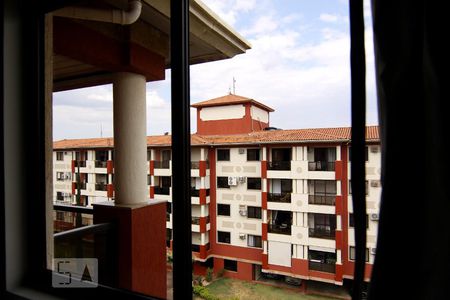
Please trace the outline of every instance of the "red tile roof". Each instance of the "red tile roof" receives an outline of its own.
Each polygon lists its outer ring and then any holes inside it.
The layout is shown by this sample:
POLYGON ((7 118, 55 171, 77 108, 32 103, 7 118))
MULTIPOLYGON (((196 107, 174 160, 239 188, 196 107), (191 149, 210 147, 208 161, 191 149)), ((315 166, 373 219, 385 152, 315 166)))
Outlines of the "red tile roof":
MULTIPOLYGON (((350 141, 351 135, 351 127, 337 127, 335 128, 318 128, 304 129, 259 131, 246 134, 228 135, 201 135, 195 134, 191 135, 191 146, 197 146, 206 145, 210 146, 219 145, 248 144, 281 143, 300 143, 323 142, 345 142, 350 141)), ((91 139, 80 139, 62 140, 54 142, 54 149, 69 149, 92 148, 108 148, 113 147, 113 138, 93 138, 91 139)), ((147 145, 156 147, 170 146, 171 142, 171 136, 167 135, 161 135, 159 136, 151 136, 147 137, 147 145)), ((380 140, 379 135, 379 126, 366 126, 366 141, 371 142, 377 142, 380 140)))
POLYGON ((196 108, 217 106, 230 105, 238 104, 251 103, 254 105, 270 112, 274 111, 275 110, 253 99, 237 95, 231 94, 224 96, 204 101, 193 104, 191 106, 196 108))

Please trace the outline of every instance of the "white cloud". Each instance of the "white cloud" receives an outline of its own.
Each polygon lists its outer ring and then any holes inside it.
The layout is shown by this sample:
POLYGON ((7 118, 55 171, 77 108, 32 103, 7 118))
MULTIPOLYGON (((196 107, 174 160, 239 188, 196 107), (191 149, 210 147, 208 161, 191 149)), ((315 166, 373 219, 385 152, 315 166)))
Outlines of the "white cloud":
POLYGON ((328 22, 337 22, 339 19, 338 15, 332 14, 323 13, 321 14, 320 14, 319 18, 321 21, 328 22))

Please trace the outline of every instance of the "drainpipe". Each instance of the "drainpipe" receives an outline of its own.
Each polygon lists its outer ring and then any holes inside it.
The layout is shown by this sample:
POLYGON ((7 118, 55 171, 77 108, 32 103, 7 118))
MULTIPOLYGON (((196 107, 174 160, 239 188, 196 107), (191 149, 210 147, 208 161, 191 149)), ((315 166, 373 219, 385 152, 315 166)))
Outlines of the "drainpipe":
POLYGON ((141 13, 142 8, 142 4, 139 0, 135 0, 128 3, 128 10, 110 9, 103 9, 87 7, 83 7, 75 6, 67 7, 54 11, 53 14, 55 16, 94 21, 106 22, 124 25, 129 25, 137 21, 141 13))

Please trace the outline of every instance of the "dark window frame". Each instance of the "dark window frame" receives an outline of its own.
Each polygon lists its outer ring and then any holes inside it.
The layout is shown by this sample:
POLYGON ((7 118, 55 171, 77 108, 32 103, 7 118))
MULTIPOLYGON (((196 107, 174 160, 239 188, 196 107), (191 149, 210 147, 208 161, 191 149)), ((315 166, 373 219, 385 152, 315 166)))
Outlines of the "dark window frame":
POLYGON ((247 190, 261 190, 262 184, 262 179, 258 177, 247 177, 247 190))
POLYGON ((247 237, 247 246, 249 247, 258 248, 262 248, 262 236, 248 234, 247 237), (254 245, 250 245, 250 236, 252 236, 255 242, 254 245))
POLYGON ((230 216, 231 214, 231 205, 227 204, 219 203, 217 205, 217 215, 220 216, 230 216), (224 209, 225 211, 222 210, 224 209))
MULTIPOLYGON (((349 252, 348 259, 351 261, 355 261, 355 258, 356 250, 355 246, 349 246, 349 252)), ((366 248, 365 262, 368 263, 370 260, 369 248, 366 248)))
POLYGON ((56 154, 56 160, 59 161, 63 161, 64 159, 64 152, 62 151, 57 151, 56 154))
POLYGON ((217 161, 230 161, 230 149, 217 149, 217 161))
MULTIPOLYGON (((354 228, 354 217, 353 213, 349 213, 349 228, 354 228)), ((366 216, 366 229, 369 229, 369 217, 367 213, 366 216)))
POLYGON ((229 244, 231 244, 231 232, 223 231, 219 231, 218 229, 217 234, 217 239, 218 243, 229 244))
POLYGON ((238 272, 238 264, 236 260, 232 260, 224 259, 224 270, 231 272, 238 272))
POLYGON ((260 219, 262 218, 262 211, 261 207, 251 206, 247 206, 247 218, 260 219))
POLYGON ((217 188, 225 188, 229 189, 230 187, 230 185, 228 183, 228 177, 222 176, 217 176, 217 188))
POLYGON ((247 161, 261 161, 261 149, 257 148, 250 148, 246 150, 247 157, 247 161), (252 157, 254 154, 254 158, 252 157))

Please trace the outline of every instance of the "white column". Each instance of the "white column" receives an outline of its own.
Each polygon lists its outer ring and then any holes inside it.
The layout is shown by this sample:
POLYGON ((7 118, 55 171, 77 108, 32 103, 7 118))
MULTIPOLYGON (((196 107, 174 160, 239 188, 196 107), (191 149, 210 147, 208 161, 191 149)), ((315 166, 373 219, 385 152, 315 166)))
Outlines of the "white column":
POLYGON ((262 159, 263 161, 267 161, 267 149, 266 147, 262 147, 262 159))
POLYGON ((336 160, 342 160, 341 157, 341 148, 340 146, 336 146, 336 160))
POLYGON ((205 150, 204 148, 200 148, 200 161, 204 161, 206 160, 205 157, 205 150))
POLYGON ((147 149, 146 136, 146 80, 144 76, 138 74, 123 72, 115 74, 113 85, 114 132, 115 162, 115 200, 116 204, 136 204, 146 201, 148 196, 146 180, 147 176, 146 161, 146 153, 147 149))

